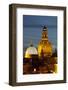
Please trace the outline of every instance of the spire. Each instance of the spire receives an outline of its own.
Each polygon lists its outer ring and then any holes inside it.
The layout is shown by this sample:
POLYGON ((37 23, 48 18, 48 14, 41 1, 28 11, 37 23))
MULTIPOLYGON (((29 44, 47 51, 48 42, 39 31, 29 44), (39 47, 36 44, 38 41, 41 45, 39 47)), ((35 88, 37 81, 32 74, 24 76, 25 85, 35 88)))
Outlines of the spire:
POLYGON ((44 26, 42 32, 42 40, 48 40, 48 35, 47 30, 48 30, 46 26, 44 26))
POLYGON ((33 45, 33 41, 31 39, 30 44, 31 48, 33 45))

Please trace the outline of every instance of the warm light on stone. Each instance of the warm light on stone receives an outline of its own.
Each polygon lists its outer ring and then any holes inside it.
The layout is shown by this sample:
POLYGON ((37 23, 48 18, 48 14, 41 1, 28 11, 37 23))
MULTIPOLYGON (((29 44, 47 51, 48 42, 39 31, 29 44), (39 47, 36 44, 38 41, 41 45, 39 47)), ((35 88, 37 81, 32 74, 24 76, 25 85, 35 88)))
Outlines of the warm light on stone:
POLYGON ((57 73, 57 64, 54 64, 54 72, 57 73))
POLYGON ((51 56, 52 54, 52 45, 48 40, 48 36, 47 29, 44 28, 42 32, 42 37, 38 45, 38 53, 39 57, 42 56, 43 53, 43 56, 51 56))
POLYGON ((29 46, 31 47, 28 47, 25 53, 25 58, 31 58, 31 55, 37 55, 38 54, 37 49, 33 46, 29 46))
POLYGON ((34 67, 34 72, 36 72, 36 69, 34 67))
POLYGON ((37 48, 34 47, 32 42, 31 40, 30 46, 26 49, 24 59, 24 66, 23 64, 24 69, 22 70, 24 70, 24 74, 36 74, 43 73, 41 74, 48 73, 57 73, 57 51, 53 52, 52 48, 53 50, 51 42, 48 40, 48 36, 47 27, 44 26, 43 30, 42 31, 42 35, 38 45, 37 48))

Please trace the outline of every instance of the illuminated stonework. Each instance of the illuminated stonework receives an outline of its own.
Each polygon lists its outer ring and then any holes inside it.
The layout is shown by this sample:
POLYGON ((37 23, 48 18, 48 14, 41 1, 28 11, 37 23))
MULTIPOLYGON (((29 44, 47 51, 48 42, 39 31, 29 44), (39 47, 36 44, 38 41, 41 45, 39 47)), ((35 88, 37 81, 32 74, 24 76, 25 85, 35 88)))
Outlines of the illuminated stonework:
POLYGON ((52 55, 52 45, 48 40, 48 38, 47 27, 44 26, 42 33, 42 37, 38 45, 38 53, 39 57, 42 57, 43 54, 43 57, 48 57, 52 55))
POLYGON ((56 49, 54 53, 52 49, 52 44, 51 43, 48 39, 48 32, 46 31, 48 31, 47 27, 44 26, 43 30, 42 31, 42 35, 39 43, 36 49, 35 47, 34 47, 32 42, 31 42, 29 47, 26 49, 23 61, 23 74, 36 74, 43 73, 41 74, 48 73, 57 73, 57 51, 56 49))
POLYGON ((25 53, 25 58, 31 58, 31 55, 37 55, 38 53, 37 49, 34 47, 32 42, 31 41, 30 47, 28 47, 25 53))

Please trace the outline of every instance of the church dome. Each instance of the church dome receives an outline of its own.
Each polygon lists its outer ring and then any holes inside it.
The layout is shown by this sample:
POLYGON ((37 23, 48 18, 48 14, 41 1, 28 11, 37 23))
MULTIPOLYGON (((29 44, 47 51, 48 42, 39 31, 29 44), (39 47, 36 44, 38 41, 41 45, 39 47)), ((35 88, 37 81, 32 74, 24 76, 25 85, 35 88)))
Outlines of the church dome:
POLYGON ((44 42, 44 43, 41 41, 38 46, 38 50, 39 56, 45 56, 43 57, 47 56, 51 56, 52 54, 52 44, 49 42, 44 42))
POLYGON ((38 45, 38 54, 40 57, 44 56, 42 57, 47 57, 52 55, 52 44, 49 42, 48 37, 48 31, 47 33, 48 28, 44 26, 43 30, 42 31, 42 36, 40 41, 38 45))
POLYGON ((37 55, 38 53, 36 48, 32 45, 29 45, 31 46, 27 48, 25 54, 25 58, 31 58, 31 55, 37 55))

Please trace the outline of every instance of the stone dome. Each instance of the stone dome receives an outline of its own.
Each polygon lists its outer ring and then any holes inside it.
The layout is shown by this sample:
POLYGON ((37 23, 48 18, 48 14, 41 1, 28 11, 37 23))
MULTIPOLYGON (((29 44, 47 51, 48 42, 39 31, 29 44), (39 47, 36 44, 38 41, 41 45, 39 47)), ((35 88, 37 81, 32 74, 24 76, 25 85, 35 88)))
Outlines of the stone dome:
POLYGON ((31 58, 31 55, 37 55, 38 54, 37 49, 33 46, 31 46, 27 48, 25 54, 25 58, 31 58))
POLYGON ((52 44, 49 42, 43 42, 41 41, 38 46, 38 50, 39 56, 43 55, 44 56, 51 56, 52 54, 52 44))

